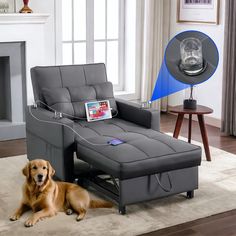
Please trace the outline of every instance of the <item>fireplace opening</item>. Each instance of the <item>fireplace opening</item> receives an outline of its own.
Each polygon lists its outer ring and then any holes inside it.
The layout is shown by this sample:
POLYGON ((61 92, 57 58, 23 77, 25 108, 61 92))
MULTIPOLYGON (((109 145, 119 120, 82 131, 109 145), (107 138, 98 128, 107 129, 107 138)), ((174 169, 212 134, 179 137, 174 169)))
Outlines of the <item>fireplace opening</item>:
POLYGON ((10 57, 8 56, 3 56, 5 57, 0 57, 0 92, 1 96, 0 103, 0 121, 11 121, 11 97, 10 78, 10 57))
POLYGON ((25 46, 25 42, 0 42, 0 141, 7 140, 17 139, 25 137, 25 112, 24 112, 26 105, 26 75, 25 46))

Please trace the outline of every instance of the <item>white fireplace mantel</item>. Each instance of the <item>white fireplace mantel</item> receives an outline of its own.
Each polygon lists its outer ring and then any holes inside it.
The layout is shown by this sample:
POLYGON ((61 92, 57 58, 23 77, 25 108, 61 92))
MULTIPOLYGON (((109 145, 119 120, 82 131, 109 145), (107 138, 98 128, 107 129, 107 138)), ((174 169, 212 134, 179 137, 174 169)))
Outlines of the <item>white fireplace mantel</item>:
POLYGON ((14 13, 12 14, 0 14, 0 43, 2 47, 1 50, 1 57, 9 57, 9 59, 12 73, 10 78, 11 83, 10 94, 17 94, 17 99, 11 97, 11 119, 2 125, 0 123, 0 140, 21 138, 25 137, 24 110, 24 100, 27 96, 27 104, 32 104, 34 100, 33 92, 30 74, 30 70, 32 67, 45 65, 45 59, 47 54, 46 47, 46 34, 45 30, 47 21, 50 16, 49 14, 42 14, 36 13, 24 14, 14 13), (23 72, 14 68, 13 63, 18 69, 21 65, 25 66, 25 73, 18 75, 23 72), (19 63, 14 62, 15 58, 18 55, 20 55, 19 63), (18 48, 18 53, 15 57, 16 48, 18 48), (15 46, 19 44, 19 47, 15 46), (13 73, 15 69, 16 73, 13 73))
POLYGON ((49 14, 33 13, 24 14, 22 13, 7 13, 3 14, 0 14, 0 25, 3 24, 42 24, 46 23, 47 20, 49 16, 49 14))
MULTIPOLYGON (((0 43, 19 42, 24 42, 25 44, 26 83, 27 88, 27 104, 31 104, 33 101, 33 93, 30 74, 30 69, 35 66, 40 66, 45 65, 46 47, 45 48, 46 39, 45 34, 46 34, 45 30, 45 26, 50 15, 48 14, 32 13, 26 14, 15 13, 11 14, 0 14, 0 43)), ((8 49, 11 50, 11 48, 8 49)))

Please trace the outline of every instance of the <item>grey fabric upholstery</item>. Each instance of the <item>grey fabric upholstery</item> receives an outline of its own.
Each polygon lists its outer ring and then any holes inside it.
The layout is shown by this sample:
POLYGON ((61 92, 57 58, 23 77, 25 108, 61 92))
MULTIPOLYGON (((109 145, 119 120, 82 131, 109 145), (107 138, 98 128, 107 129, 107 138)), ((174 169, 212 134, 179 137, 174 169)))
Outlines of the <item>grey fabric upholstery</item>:
POLYGON ((105 65, 102 63, 95 64, 78 65, 60 66, 38 67, 31 68, 31 75, 35 100, 43 100, 42 88, 64 88, 71 87, 69 88, 75 87, 75 88, 88 85, 92 85, 107 82, 107 79, 105 65))
POLYGON ((85 118, 85 102, 99 100, 109 100, 114 114, 116 111, 116 103, 114 97, 112 83, 107 81, 105 65, 101 63, 98 64, 67 66, 39 67, 35 67, 31 69, 32 80, 35 98, 35 100, 39 100, 45 102, 55 110, 68 114, 72 119, 72 116, 85 118))
POLYGON ((25 112, 26 116, 26 123, 27 145, 27 155, 29 160, 40 158, 48 160, 56 170, 56 176, 62 180, 67 181, 73 181, 74 177, 73 168, 74 170, 73 154, 75 150, 74 133, 66 127, 62 125, 55 125, 54 123, 50 123, 40 122, 30 115, 31 111, 33 115, 39 119, 50 122, 57 122, 68 126, 73 127, 73 121, 69 119, 65 118, 59 120, 55 120, 53 113, 40 107, 36 109, 30 109, 30 107, 27 107, 25 112))
MULTIPOLYGON (((28 141, 28 154, 30 158, 36 157, 36 153, 42 153, 41 149, 46 149, 45 155, 59 171, 59 177, 64 180, 69 178, 77 172, 75 170, 73 174, 73 151, 77 151, 78 157, 95 167, 122 179, 132 178, 162 172, 192 167, 200 165, 201 157, 201 149, 195 146, 175 139, 159 132, 159 126, 160 116, 159 111, 148 109, 142 109, 133 103, 121 100, 115 100, 113 94, 112 84, 107 81, 105 65, 100 63, 99 64, 64 66, 42 67, 36 67, 31 70, 34 94, 36 100, 42 100, 55 109, 74 116, 85 117, 84 104, 85 101, 109 99, 114 110, 117 109, 118 113, 117 117, 109 120, 100 121, 89 123, 84 120, 63 119, 58 122, 64 122, 75 129, 80 135, 91 143, 82 140, 65 127, 52 124, 47 124, 41 123, 35 120, 27 113, 26 118, 26 124, 28 141), (116 138, 126 141, 125 143, 115 147, 107 144, 107 141, 116 138), (60 150, 58 162, 54 154, 60 150), (68 152, 63 152, 66 150, 71 150, 68 152), (36 147, 35 142, 40 148, 36 147)), ((39 117, 53 121, 53 113, 41 108, 33 111, 39 117)))
POLYGON ((74 128, 85 138, 91 143, 89 143, 76 136, 77 146, 77 157, 89 163, 95 167, 121 179, 131 178, 174 170, 197 166, 200 165, 201 159, 201 148, 173 138, 161 133, 118 118, 114 118, 111 120, 99 121, 95 123, 89 123, 80 121, 74 124, 74 128), (106 145, 109 140, 114 138, 118 138, 126 143, 116 146, 106 145), (93 144, 101 144, 99 145, 91 145, 93 144))
POLYGON ((49 106, 56 110, 64 113, 71 117, 86 118, 85 104, 86 102, 100 100, 109 100, 111 108, 112 108, 114 113, 115 113, 117 109, 115 99, 113 93, 113 88, 112 83, 108 82, 97 84, 77 87, 57 88, 42 88, 42 94, 45 101, 49 106))
POLYGON ((193 196, 193 190, 198 188, 198 167, 201 161, 201 148, 173 138, 159 132, 160 115, 159 111, 148 109, 141 109, 138 105, 122 100, 114 100, 112 84, 107 81, 105 65, 100 63, 99 64, 64 66, 36 67, 31 69, 32 81, 35 101, 40 100, 57 110, 69 114, 61 119, 55 119, 54 114, 44 106, 31 110, 27 106, 26 115, 27 152, 29 160, 40 158, 48 160, 56 171, 56 175, 60 180, 73 182, 76 178, 82 186, 90 185, 117 201, 119 205, 119 212, 124 214, 126 204, 149 200, 186 191, 189 196, 193 196), (70 116, 85 117, 84 102, 89 101, 109 99, 113 110, 117 110, 116 115, 112 119, 88 123, 85 119, 74 119, 70 116), (158 183, 153 175, 157 173, 162 183, 166 187, 170 186, 166 171, 170 174, 173 187, 169 192, 165 192, 158 183), (112 186, 109 180, 105 183, 100 177, 109 174, 118 178, 118 182, 112 186), (115 137, 126 142, 117 146, 111 146, 106 143, 115 137), (68 126, 74 129, 79 135, 77 136, 68 126), (31 111, 37 118, 32 117, 31 111))

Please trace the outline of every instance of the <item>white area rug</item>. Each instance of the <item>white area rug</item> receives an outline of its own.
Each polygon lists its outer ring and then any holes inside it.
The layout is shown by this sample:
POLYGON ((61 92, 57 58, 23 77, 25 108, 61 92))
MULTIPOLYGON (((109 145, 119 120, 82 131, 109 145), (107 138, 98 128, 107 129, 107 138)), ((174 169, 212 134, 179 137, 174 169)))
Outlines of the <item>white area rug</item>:
POLYGON ((19 204, 21 197, 21 189, 24 179, 21 170, 27 161, 26 156, 20 156, 0 159, 0 235, 20 236, 53 235, 62 236, 69 235, 97 235, 102 236, 123 235, 136 235, 152 231, 190 221, 233 209, 236 209, 236 156, 221 150, 211 147, 212 162, 206 162, 204 155, 201 167, 199 169, 199 189, 195 191, 195 199, 187 200, 184 195, 178 195, 145 203, 132 205, 127 207, 127 214, 123 216, 118 214, 117 208, 109 209, 98 209, 90 210, 84 220, 80 222, 76 222, 75 215, 68 216, 61 212, 57 216, 41 221, 32 228, 24 228, 24 222, 29 214, 24 214, 19 221, 14 222, 10 222, 8 218, 19 204))

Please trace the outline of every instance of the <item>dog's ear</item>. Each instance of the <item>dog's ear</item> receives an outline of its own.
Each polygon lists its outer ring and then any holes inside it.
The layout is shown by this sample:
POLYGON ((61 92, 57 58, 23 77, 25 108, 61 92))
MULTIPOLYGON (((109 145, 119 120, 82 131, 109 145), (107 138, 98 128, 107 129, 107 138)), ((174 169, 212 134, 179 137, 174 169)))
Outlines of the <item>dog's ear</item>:
POLYGON ((30 176, 30 165, 31 167, 30 161, 22 170, 23 176, 24 174, 27 178, 28 180, 30 176))
POLYGON ((48 175, 50 178, 55 174, 55 170, 54 170, 51 165, 47 160, 48 171, 48 175))

